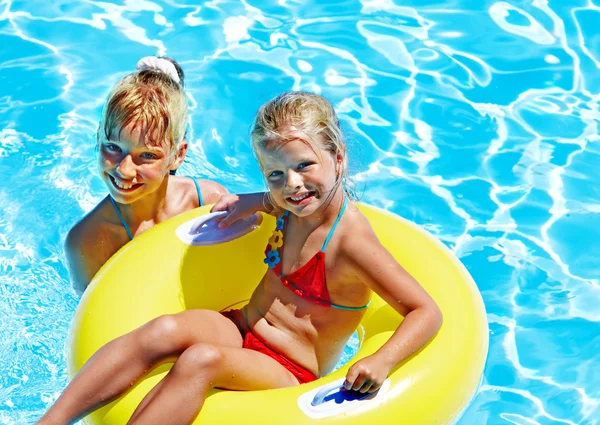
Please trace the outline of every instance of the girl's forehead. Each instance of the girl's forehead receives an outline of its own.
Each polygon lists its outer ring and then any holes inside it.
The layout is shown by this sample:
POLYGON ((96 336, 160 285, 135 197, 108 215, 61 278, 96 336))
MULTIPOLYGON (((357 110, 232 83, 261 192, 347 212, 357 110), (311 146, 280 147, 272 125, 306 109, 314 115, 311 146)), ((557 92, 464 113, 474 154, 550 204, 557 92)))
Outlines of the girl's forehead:
POLYGON ((263 162, 273 161, 292 160, 300 158, 315 157, 321 159, 324 153, 326 152, 319 144, 312 141, 297 138, 291 140, 283 141, 276 143, 269 143, 261 146, 258 153, 263 162))
POLYGON ((118 126, 113 127, 109 135, 109 140, 124 143, 141 148, 153 148, 164 149, 168 148, 168 142, 158 133, 157 129, 148 130, 147 126, 133 122, 124 127, 118 126))

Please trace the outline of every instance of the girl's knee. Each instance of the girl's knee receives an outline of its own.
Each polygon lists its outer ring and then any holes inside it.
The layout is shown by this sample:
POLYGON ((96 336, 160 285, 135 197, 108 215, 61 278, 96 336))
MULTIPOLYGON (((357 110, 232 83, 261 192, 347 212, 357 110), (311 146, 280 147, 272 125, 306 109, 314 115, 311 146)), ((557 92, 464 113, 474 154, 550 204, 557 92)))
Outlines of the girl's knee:
POLYGON ((199 343, 192 346, 185 350, 178 359, 176 363, 180 371, 183 370, 192 374, 196 374, 199 372, 205 372, 214 371, 218 369, 222 363, 224 356, 220 348, 217 346, 210 344, 199 343))
POLYGON ((181 349, 184 338, 185 327, 176 315, 163 315, 151 321, 139 329, 139 340, 142 350, 147 353, 152 353, 169 354, 174 353, 181 349))

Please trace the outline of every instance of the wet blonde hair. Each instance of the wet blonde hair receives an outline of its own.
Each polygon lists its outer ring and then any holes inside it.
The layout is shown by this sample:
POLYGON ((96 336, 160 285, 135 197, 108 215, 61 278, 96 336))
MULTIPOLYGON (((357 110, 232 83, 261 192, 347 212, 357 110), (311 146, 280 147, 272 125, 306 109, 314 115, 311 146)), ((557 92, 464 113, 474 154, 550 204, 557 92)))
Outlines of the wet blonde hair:
POLYGON ((334 159, 340 156, 341 164, 336 180, 335 189, 341 185, 346 195, 352 199, 356 199, 354 183, 349 177, 346 144, 338 118, 331 104, 323 97, 313 93, 298 91, 291 91, 280 95, 263 105, 259 110, 255 119, 251 134, 252 146, 256 157, 261 163, 261 158, 259 153, 261 148, 271 149, 296 138, 299 133, 307 140, 320 144, 323 149, 333 155, 334 159))
POLYGON ((118 130, 119 136, 122 129, 133 123, 134 127, 140 129, 146 136, 145 142, 154 145, 167 145, 170 149, 171 156, 175 155, 186 134, 187 116, 188 108, 187 101, 183 88, 184 73, 180 66, 173 59, 162 57, 175 65, 181 83, 178 83, 165 73, 156 69, 144 69, 138 70, 126 76, 117 83, 108 96, 103 111, 97 134, 97 142, 103 137, 108 140, 113 131, 118 130))

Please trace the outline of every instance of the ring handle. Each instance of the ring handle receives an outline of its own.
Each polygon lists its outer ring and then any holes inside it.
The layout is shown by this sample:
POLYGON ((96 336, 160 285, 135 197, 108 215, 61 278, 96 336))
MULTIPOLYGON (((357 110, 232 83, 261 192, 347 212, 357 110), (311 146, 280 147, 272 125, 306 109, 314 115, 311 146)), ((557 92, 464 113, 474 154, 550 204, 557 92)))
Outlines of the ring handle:
POLYGON ((229 211, 218 211, 220 212, 211 213, 199 218, 198 220, 194 222, 189 231, 189 235, 197 235, 204 231, 216 231, 220 230, 216 221, 217 218, 223 217, 229 214, 229 211))
POLYGON ((362 400, 371 397, 375 397, 379 393, 379 389, 371 393, 361 393, 357 391, 349 390, 345 390, 343 385, 345 381, 345 378, 343 378, 332 382, 320 388, 320 390, 316 392, 311 403, 310 403, 312 407, 316 407, 324 402, 325 398, 336 390, 340 391, 340 392, 344 391, 342 398, 342 401, 351 401, 362 400))
POLYGON ((322 403, 326 396, 330 394, 333 391, 337 389, 341 389, 339 381, 335 381, 331 383, 322 387, 315 395, 310 405, 314 407, 322 403))
POLYGON ((227 210, 213 213, 205 214, 196 219, 184 223, 175 231, 180 240, 187 244, 194 246, 208 246, 227 242, 241 237, 257 228, 260 223, 262 217, 258 217, 254 214, 246 218, 237 220, 224 229, 219 229, 217 219, 221 218, 229 214, 227 210))

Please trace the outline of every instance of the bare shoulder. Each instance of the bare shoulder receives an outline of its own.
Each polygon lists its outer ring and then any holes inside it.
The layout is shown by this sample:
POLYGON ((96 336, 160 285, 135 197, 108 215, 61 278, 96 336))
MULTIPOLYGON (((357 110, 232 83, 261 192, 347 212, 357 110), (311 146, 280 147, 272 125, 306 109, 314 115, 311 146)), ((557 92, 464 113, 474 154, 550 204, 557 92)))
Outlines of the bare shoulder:
POLYGON ((210 204, 215 203, 219 200, 221 196, 228 193, 227 189, 223 186, 215 181, 207 180, 197 180, 200 186, 202 193, 203 200, 204 204, 210 204))
POLYGON ((356 205, 350 203, 343 217, 343 226, 341 234, 340 248, 345 255, 352 257, 364 254, 366 249, 375 247, 379 248, 383 248, 380 243, 369 221, 360 211, 356 205))
POLYGON ((191 202, 194 207, 199 206, 198 201, 196 183, 198 184, 201 193, 203 204, 209 204, 216 203, 222 195, 229 192, 220 184, 211 180, 199 179, 192 177, 170 176, 170 180, 176 182, 178 187, 183 189, 179 196, 183 196, 182 201, 186 203, 191 202))
POLYGON ((68 246, 75 247, 83 244, 88 237, 97 232, 99 227, 103 227, 106 224, 107 208, 109 201, 107 196, 92 210, 86 214, 83 218, 72 227, 68 233, 66 240, 66 245, 68 246))
POLYGON ((341 223, 342 229, 338 253, 348 271, 353 275, 360 276, 360 280, 366 283, 372 278, 371 274, 382 268, 389 269, 399 267, 391 254, 381 243, 369 221, 355 205, 349 205, 347 212, 344 216, 341 223))

